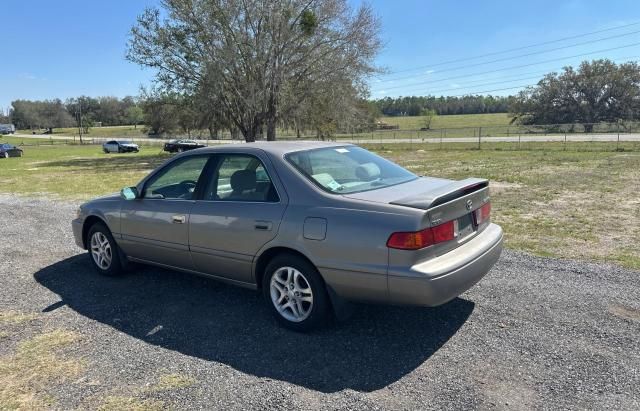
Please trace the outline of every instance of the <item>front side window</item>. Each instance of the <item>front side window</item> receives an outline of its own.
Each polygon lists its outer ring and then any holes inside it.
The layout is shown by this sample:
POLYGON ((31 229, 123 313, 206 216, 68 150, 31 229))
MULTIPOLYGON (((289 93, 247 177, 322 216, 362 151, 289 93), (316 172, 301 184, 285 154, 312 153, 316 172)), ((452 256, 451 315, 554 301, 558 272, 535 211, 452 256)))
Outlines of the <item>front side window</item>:
POLYGON ((279 198, 271 180, 262 163, 259 159, 253 156, 240 154, 226 154, 219 156, 216 169, 212 178, 204 194, 204 199, 212 201, 236 201, 259 202, 278 202, 279 198))
POLYGON ((353 146, 332 147, 295 152, 286 155, 285 158, 308 179, 325 190, 337 194, 346 194, 377 189, 403 183, 416 179, 417 176, 398 165, 359 147, 353 146))
POLYGON ((190 156, 172 163, 162 170, 147 183, 144 192, 144 198, 163 199, 176 199, 189 200, 193 199, 193 195, 199 178, 208 160, 209 156, 190 156))

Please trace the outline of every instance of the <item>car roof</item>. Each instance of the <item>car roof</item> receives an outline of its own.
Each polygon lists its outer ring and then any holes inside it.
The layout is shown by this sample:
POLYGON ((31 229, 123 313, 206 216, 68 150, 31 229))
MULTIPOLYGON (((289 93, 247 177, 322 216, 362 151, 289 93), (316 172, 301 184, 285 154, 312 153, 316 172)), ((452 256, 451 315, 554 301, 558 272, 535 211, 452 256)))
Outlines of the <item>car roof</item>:
POLYGON ((253 149, 258 149, 278 156, 282 156, 288 153, 313 149, 349 146, 353 146, 353 144, 348 143, 313 141, 276 141, 268 142, 262 141, 260 142, 246 143, 226 144, 203 148, 196 150, 200 153, 205 152, 237 152, 247 148, 247 152, 253 149))

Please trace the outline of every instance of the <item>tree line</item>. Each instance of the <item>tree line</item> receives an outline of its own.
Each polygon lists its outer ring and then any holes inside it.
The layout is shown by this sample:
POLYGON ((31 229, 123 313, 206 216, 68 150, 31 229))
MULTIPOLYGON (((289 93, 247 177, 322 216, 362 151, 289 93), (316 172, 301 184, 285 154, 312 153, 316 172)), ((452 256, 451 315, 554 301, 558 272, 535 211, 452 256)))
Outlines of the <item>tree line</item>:
POLYGON ((389 97, 373 100, 372 104, 379 113, 386 116, 419 116, 428 111, 432 111, 439 115, 464 114, 499 113, 507 113, 514 100, 513 96, 504 97, 502 96, 492 96, 477 95, 460 97, 454 96, 425 96, 389 97))
POLYGON ((141 124, 145 117, 138 98, 130 96, 120 98, 109 96, 95 98, 86 96, 81 96, 76 98, 70 98, 64 101, 57 99, 39 101, 17 100, 12 102, 9 117, 18 129, 51 129, 65 127, 74 127, 82 125, 85 131, 99 123, 105 126, 111 126, 135 124, 141 124))

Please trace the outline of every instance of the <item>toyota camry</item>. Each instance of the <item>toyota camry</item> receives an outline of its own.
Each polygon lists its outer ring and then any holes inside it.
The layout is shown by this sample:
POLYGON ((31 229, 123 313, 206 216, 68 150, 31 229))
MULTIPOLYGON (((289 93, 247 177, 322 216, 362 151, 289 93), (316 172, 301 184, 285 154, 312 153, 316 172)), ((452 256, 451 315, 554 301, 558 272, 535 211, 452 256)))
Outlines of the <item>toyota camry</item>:
POLYGON ((491 207, 488 180, 472 178, 457 181, 416 175, 396 164, 355 145, 319 142, 263 142, 196 149, 174 156, 134 186, 125 188, 120 193, 92 200, 82 205, 72 225, 77 244, 88 251, 91 262, 99 273, 112 276, 120 274, 133 261, 206 276, 233 284, 261 291, 268 307, 281 324, 294 330, 305 331, 320 326, 344 300, 389 304, 436 306, 446 303, 475 285, 493 266, 501 254, 503 234, 501 228, 490 221, 491 207))

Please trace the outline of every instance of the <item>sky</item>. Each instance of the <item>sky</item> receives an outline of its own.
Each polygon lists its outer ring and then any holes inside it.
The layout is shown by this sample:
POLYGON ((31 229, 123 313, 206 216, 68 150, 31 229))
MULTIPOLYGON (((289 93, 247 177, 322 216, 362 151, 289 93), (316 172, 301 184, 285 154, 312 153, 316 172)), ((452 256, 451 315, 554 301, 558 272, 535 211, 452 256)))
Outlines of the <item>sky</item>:
MULTIPOLYGON (((387 72, 370 79, 371 97, 419 95, 513 94, 522 86, 533 84, 545 73, 559 70, 566 65, 578 65, 583 59, 609 58, 617 62, 640 59, 640 1, 636 0, 485 0, 432 1, 428 0, 370 0, 381 22, 384 47, 375 62, 387 72)), ((4 58, 0 59, 0 109, 7 111, 12 100, 66 98, 82 95, 121 97, 138 94, 140 87, 151 84, 154 73, 127 61, 125 55, 128 33, 136 18, 146 7, 158 5, 158 0, 121 0, 99 1, 75 0, 0 0, 0 36, 4 58)), ((348 0, 356 8, 363 0, 348 0)))

